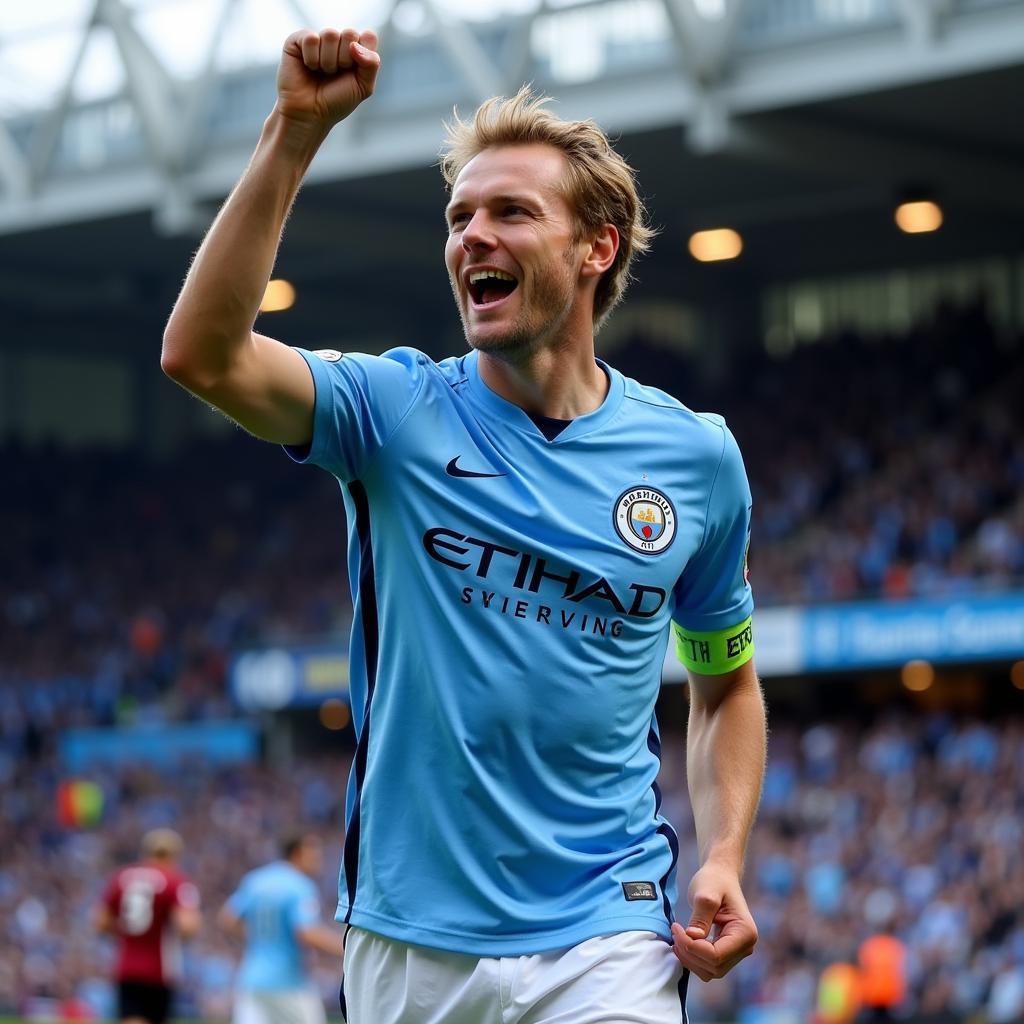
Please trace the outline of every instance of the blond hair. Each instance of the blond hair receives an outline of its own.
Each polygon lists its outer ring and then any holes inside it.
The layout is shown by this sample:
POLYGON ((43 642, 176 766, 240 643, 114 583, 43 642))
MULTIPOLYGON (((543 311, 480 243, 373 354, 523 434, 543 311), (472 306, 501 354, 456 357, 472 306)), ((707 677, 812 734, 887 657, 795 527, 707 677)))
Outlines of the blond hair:
POLYGON ((594 234, 606 224, 612 224, 619 232, 619 247, 611 267, 601 276, 595 293, 593 317, 595 331, 601 327, 621 299, 631 278, 630 269, 636 255, 647 252, 656 232, 645 222, 646 212, 636 186, 634 169, 613 149, 606 134, 593 120, 575 121, 562 120, 543 107, 551 97, 535 96, 529 86, 523 86, 513 98, 493 97, 482 104, 469 122, 461 120, 456 110, 451 121, 445 125, 446 135, 440 154, 440 167, 449 191, 468 162, 488 148, 509 145, 548 144, 562 152, 568 164, 563 191, 575 214, 574 243, 594 234))
POLYGON ((178 833, 168 828, 157 828, 149 831, 142 837, 141 850, 143 855, 150 858, 165 859, 174 859, 181 855, 184 845, 182 840, 178 833))

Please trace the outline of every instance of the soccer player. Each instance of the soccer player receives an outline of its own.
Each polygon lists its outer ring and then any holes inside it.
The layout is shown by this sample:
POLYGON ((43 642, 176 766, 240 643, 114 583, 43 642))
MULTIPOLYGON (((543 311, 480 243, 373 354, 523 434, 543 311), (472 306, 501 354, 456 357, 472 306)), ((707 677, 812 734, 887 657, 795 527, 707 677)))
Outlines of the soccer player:
POLYGON ((116 936, 118 943, 118 956, 115 973, 118 986, 119 1015, 124 1024, 162 1024, 167 1020, 173 999, 174 986, 180 975, 181 941, 193 938, 201 927, 198 890, 177 868, 183 845, 180 836, 171 829, 159 828, 146 833, 141 842, 141 861, 118 870, 109 881, 101 902, 94 911, 94 925, 98 931, 116 936))
POLYGON ((323 1024, 325 1017, 322 1001, 304 962, 303 948, 314 949, 341 958, 343 954, 342 936, 321 924, 319 895, 313 879, 322 867, 322 848, 319 838, 312 834, 300 834, 286 838, 282 845, 282 859, 248 873, 217 918, 224 929, 245 940, 245 952, 240 970, 233 1018, 234 1024, 323 1024))
MULTIPOLYGON (((594 123, 560 121, 527 93, 491 101, 451 126, 441 165, 448 185, 446 265, 470 352, 438 362, 401 347, 379 356, 295 349, 252 330, 286 217, 309 164, 331 129, 372 93, 381 63, 372 31, 295 32, 285 43, 278 74, 278 97, 247 169, 201 245, 165 330, 162 366, 171 377, 257 435, 337 477, 346 507, 354 618, 349 660, 357 750, 349 783, 337 919, 347 924, 343 1002, 348 1024, 625 1024, 680 1024, 689 970, 705 981, 720 977, 752 951, 757 933, 739 881, 763 777, 766 714, 752 659, 751 592, 745 575, 751 496, 738 448, 720 416, 695 413, 656 388, 639 385, 595 358, 594 333, 623 294, 632 258, 651 242, 632 172, 594 123), (686 924, 673 918, 677 836, 660 812, 659 737, 654 711, 670 629, 689 676, 688 777, 701 863, 687 890, 692 909, 686 924)), ((325 260, 332 245, 360 246, 358 236, 325 240, 325 260)))

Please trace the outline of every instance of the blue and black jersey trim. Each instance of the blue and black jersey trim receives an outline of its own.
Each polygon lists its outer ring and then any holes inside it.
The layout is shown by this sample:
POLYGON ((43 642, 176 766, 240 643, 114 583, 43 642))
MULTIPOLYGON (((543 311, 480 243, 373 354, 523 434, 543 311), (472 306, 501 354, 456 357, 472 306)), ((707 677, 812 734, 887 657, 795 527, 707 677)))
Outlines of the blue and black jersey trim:
MULTIPOLYGON (((674 920, 671 902, 667 889, 670 878, 677 865, 679 853, 679 844, 677 835, 671 825, 663 821, 656 829, 657 833, 665 837, 671 852, 671 859, 670 864, 666 872, 659 881, 660 888, 662 893, 664 912, 670 927, 674 920)), ((652 719, 647 741, 648 747, 658 760, 660 766, 661 756, 661 742, 652 719)), ((652 784, 652 788, 655 798, 655 814, 659 815, 662 803, 662 793, 656 779, 652 784)))
POLYGON ((371 728, 371 711, 379 659, 379 625, 368 496, 361 481, 352 481, 347 487, 355 509, 355 525, 360 547, 360 564, 357 595, 358 610, 361 616, 367 680, 366 703, 355 756, 355 771, 356 789, 354 802, 346 833, 343 854, 348 900, 348 909, 344 921, 345 925, 350 922, 355 900, 358 872, 361 801, 367 761, 368 744, 371 728))
MULTIPOLYGON (((671 852, 671 860, 668 869, 659 881, 659 885, 662 895, 664 912, 670 927, 675 920, 669 895, 667 890, 670 878, 678 863, 679 851, 678 837, 671 825, 663 821, 656 829, 657 833, 665 837, 671 852)), ((690 971, 684 967, 678 986, 682 1023, 687 1024, 688 1020, 686 1012, 686 995, 690 971)), ((660 767, 661 757, 661 742, 652 719, 647 741, 648 748, 658 760, 660 767)), ((651 787, 655 797, 655 815, 661 814, 662 796, 659 784, 655 778, 651 787)))

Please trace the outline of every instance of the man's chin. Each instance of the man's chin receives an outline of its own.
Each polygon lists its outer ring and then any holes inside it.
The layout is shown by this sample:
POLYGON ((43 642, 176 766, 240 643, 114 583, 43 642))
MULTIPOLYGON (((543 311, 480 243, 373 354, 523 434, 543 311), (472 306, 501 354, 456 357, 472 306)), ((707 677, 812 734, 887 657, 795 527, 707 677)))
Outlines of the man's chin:
POLYGON ((490 325, 472 324, 464 324, 464 334, 470 347, 484 353, 509 356, 527 351, 531 348, 533 340, 528 334, 514 327, 499 327, 490 325))

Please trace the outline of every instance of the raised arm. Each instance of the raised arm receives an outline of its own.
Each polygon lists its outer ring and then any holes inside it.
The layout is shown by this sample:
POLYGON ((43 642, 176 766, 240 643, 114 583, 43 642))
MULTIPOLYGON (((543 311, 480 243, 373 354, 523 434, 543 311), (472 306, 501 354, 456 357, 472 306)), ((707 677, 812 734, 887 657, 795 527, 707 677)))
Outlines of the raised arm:
POLYGON ((218 215, 196 255, 164 332, 161 367, 173 380, 216 407, 256 436, 275 443, 304 444, 311 439, 315 393, 310 372, 301 356, 287 346, 251 330, 277 255, 285 221, 307 168, 330 130, 373 92, 380 63, 373 31, 326 29, 319 33, 306 30, 291 34, 284 44, 277 80, 278 100, 265 124, 255 152, 243 176, 218 215))

